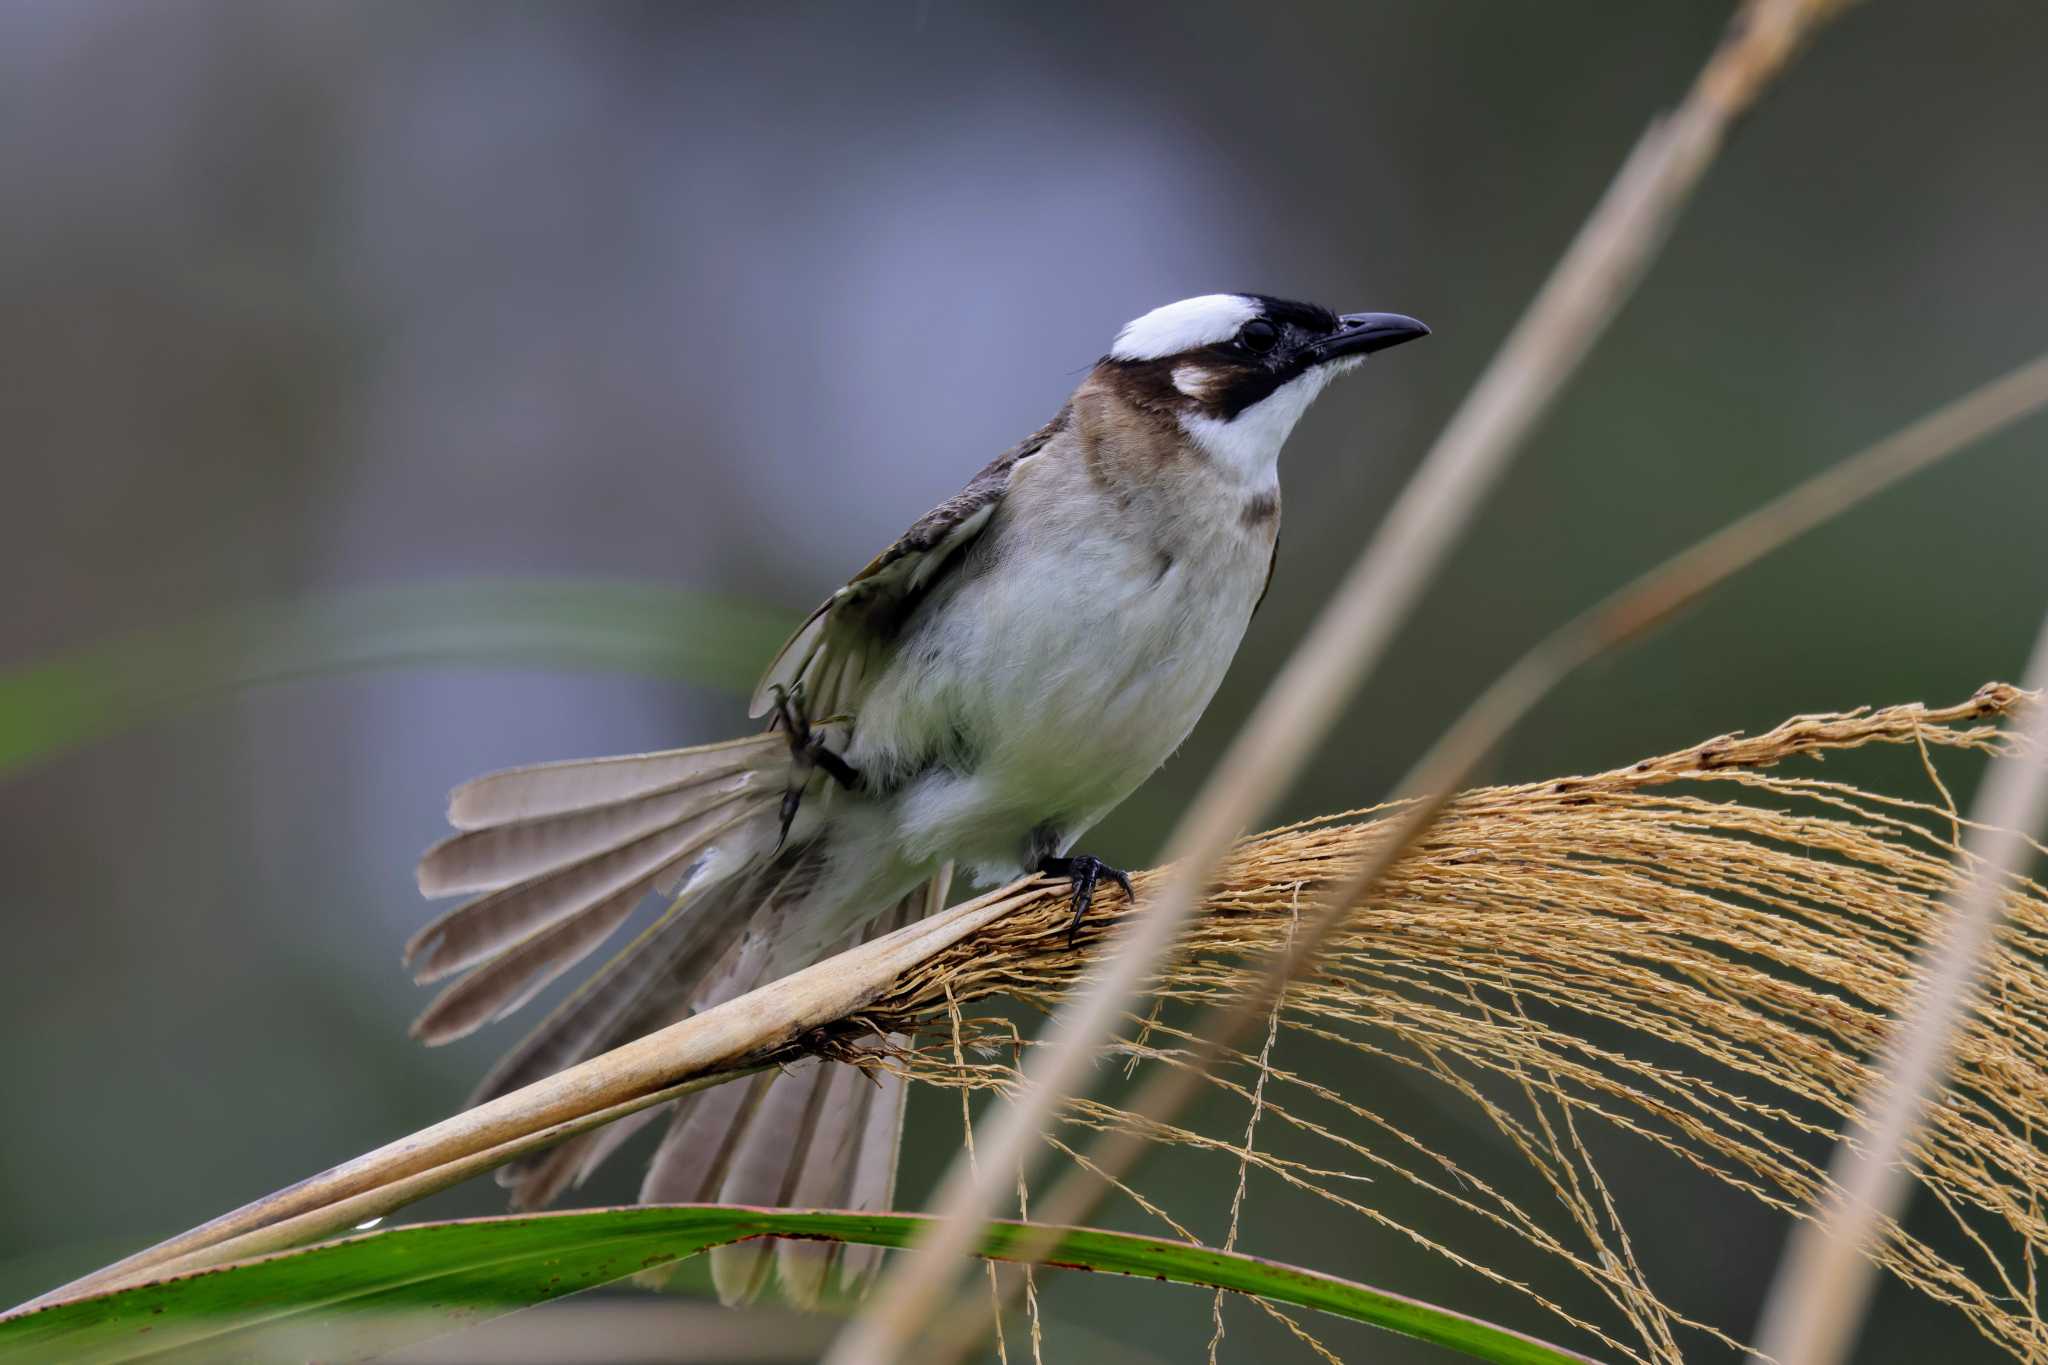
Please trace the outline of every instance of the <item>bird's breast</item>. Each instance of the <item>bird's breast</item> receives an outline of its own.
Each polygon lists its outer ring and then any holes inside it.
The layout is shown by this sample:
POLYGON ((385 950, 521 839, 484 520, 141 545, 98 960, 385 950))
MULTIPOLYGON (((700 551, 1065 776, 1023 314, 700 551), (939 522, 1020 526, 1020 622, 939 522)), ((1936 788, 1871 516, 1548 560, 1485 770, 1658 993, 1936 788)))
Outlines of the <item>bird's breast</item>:
POLYGON ((1076 499, 1036 517, 1028 504, 998 519, 974 563, 919 619, 862 708, 856 733, 859 748, 924 782, 905 819, 918 826, 917 843, 946 851, 975 841, 1010 841, 1036 826, 1083 829, 1131 792, 1179 746, 1205 709, 1234 657, 1270 566, 1276 517, 1246 518, 1238 498, 1198 514, 1145 518, 1111 502, 1076 499))

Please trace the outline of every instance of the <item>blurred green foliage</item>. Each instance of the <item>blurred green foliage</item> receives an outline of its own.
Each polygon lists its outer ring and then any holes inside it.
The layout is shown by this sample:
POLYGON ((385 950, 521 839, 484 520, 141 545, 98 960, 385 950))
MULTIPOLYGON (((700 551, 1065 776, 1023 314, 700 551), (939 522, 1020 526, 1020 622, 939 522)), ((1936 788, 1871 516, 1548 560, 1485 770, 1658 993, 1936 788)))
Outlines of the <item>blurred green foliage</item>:
POLYGON ((394 668, 461 665, 613 671, 681 681, 737 692, 750 691, 756 678, 748 661, 768 658, 792 624, 782 613, 679 588, 646 583, 555 579, 506 579, 435 583, 329 592, 148 629, 116 640, 0 671, 0 775, 78 744, 235 691, 324 675, 394 668))

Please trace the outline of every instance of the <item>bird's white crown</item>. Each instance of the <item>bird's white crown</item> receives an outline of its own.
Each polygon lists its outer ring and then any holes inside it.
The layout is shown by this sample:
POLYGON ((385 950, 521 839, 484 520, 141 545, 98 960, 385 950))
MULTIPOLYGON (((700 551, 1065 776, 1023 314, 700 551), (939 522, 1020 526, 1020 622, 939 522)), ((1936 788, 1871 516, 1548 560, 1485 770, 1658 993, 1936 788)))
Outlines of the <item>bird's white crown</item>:
POLYGON ((1185 299, 1162 306, 1126 324, 1118 334, 1110 352, 1111 359, 1130 361, 1159 359, 1231 339, 1244 324, 1261 313, 1257 301, 1237 294, 1212 294, 1185 299))

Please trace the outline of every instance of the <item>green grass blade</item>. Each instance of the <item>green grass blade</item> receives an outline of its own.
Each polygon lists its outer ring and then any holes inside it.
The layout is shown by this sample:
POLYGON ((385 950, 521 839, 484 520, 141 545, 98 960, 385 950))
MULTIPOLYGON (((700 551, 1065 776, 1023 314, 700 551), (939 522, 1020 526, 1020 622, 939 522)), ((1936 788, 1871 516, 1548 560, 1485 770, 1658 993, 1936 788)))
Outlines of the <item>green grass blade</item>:
MULTIPOLYGON (((632 1207, 421 1224, 380 1231, 0 1318, 0 1361, 262 1360, 293 1354, 343 1359, 385 1350, 695 1255, 711 1247, 772 1233, 894 1248, 905 1246, 929 1222, 923 1216, 809 1212, 704 1205, 632 1207)), ((1313 1271, 1189 1244, 1092 1229, 1071 1229, 1047 1258, 1056 1265, 1247 1293, 1364 1322, 1502 1365, 1587 1365, 1588 1358, 1449 1310, 1313 1271)), ((980 1254, 1005 1260, 1030 1226, 1008 1222, 990 1225, 980 1254)))
POLYGON ((71 747, 229 692, 317 675, 402 667, 462 665, 541 667, 631 672, 742 692, 748 690, 793 621, 785 613, 670 586, 606 580, 513 579, 457 581, 340 591, 240 609, 154 629, 0 671, 0 775, 71 747))

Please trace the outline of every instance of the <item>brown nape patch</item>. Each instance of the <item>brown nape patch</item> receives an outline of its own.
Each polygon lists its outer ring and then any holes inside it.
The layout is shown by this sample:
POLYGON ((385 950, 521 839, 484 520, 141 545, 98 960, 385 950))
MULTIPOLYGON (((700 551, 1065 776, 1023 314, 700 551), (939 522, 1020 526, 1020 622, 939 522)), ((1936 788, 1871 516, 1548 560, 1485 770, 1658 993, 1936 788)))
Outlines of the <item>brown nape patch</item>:
POLYGON ((1098 486, 1111 491, 1146 486, 1160 469, 1189 457, 1190 444, 1179 424, 1179 412, 1189 402, 1167 384, 1164 391, 1172 396, 1164 402, 1157 386, 1144 377, 1124 372, 1128 367, 1106 363, 1097 367, 1070 402, 1078 444, 1090 477, 1098 486))
POLYGON ((1198 413, 1228 421, 1253 404, 1270 396, 1278 387, 1302 374, 1308 365, 1300 358, 1281 363, 1247 362, 1217 353, 1218 347, 1203 351, 1140 361, 1122 361, 1106 358, 1097 364, 1087 384, 1113 391, 1135 407, 1163 414, 1198 413))
POLYGON ((1099 362, 1082 385, 1081 391, 1098 393, 1135 409, 1157 414, 1177 414, 1197 405, 1173 383, 1172 371, 1179 362, 1175 357, 1161 360, 1129 362, 1109 360, 1099 362))
POLYGON ((1258 529, 1277 519, 1280 508, 1279 490, 1274 489, 1256 493, 1247 499, 1241 512, 1241 519, 1244 526, 1251 529, 1258 529))

